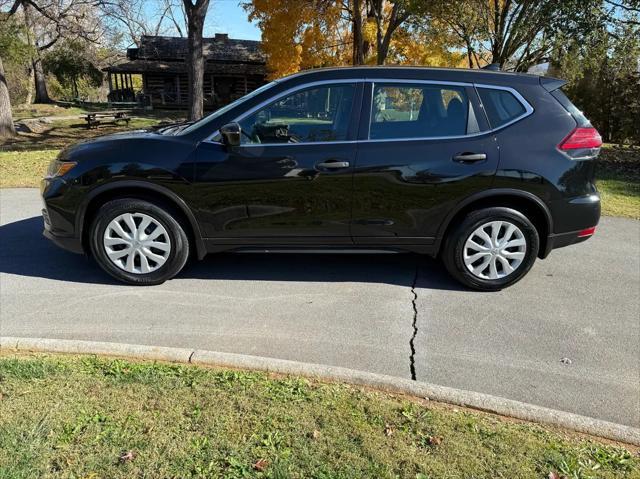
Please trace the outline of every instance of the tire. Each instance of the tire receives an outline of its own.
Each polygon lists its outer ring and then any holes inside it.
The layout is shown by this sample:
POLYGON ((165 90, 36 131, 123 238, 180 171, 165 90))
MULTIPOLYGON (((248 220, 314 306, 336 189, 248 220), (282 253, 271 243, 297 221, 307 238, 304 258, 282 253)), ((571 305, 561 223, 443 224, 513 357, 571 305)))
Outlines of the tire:
POLYGON ((528 218, 516 210, 504 207, 493 207, 470 212, 446 237, 442 255, 442 259, 449 273, 461 283, 473 289, 484 291, 496 291, 511 286, 527 274, 533 265, 538 253, 540 240, 537 230, 528 218), (494 231, 497 231, 496 242, 493 236, 494 231))
POLYGON ((189 242, 184 226, 170 214, 169 210, 146 201, 132 198, 111 200, 100 207, 90 227, 90 245, 92 254, 101 268, 117 280, 134 285, 155 285, 160 284, 173 277, 181 271, 189 256, 189 242), (131 219, 135 228, 132 235, 131 219), (143 232, 143 221, 146 226, 143 232), (131 255, 124 251, 132 251, 131 255))

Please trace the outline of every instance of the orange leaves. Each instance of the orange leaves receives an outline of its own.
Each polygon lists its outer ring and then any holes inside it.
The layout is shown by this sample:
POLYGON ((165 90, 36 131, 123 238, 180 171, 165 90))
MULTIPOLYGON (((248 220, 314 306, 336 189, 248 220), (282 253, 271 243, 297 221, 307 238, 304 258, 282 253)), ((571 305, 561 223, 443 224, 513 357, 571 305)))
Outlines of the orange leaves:
POLYGON ((262 32, 263 49, 267 57, 267 66, 271 80, 308 68, 340 64, 341 55, 336 52, 340 46, 349 50, 350 46, 342 37, 345 32, 341 24, 341 12, 339 5, 315 0, 253 0, 245 4, 245 9, 249 14, 250 20, 257 22, 262 32))

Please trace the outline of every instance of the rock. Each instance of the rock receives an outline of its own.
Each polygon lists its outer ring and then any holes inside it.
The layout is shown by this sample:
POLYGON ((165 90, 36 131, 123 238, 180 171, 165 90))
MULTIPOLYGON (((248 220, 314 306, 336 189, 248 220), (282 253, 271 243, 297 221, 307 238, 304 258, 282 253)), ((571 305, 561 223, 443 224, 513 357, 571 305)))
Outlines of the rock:
POLYGON ((51 120, 40 118, 42 119, 28 119, 22 120, 16 123, 16 129, 18 132, 31 133, 41 133, 51 128, 47 125, 51 123, 51 120))

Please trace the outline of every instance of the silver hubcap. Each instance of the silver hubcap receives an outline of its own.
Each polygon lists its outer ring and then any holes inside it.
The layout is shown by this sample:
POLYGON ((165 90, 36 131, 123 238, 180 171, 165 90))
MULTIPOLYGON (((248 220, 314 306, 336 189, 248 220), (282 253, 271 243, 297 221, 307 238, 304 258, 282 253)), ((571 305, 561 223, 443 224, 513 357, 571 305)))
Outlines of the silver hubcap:
POLYGON ((484 224, 475 230, 466 240, 463 251, 463 257, 466 268, 477 277, 484 279, 501 279, 513 273, 521 264, 526 254, 526 242, 523 232, 515 225, 505 221, 493 221, 484 224))
POLYGON ((168 259, 171 249, 171 242, 166 230, 160 223, 150 216, 142 213, 126 213, 117 217, 110 222, 105 231, 103 241, 105 251, 112 262, 121 269, 130 273, 139 274, 151 273, 161 267, 168 259))

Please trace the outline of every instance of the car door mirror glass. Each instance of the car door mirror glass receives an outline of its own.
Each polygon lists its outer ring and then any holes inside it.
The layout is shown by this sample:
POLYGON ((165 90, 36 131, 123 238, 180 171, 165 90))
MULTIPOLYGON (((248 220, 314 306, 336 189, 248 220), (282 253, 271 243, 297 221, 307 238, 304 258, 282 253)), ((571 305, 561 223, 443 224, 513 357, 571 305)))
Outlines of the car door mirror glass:
POLYGON ((230 147, 239 146, 241 142, 241 128, 239 124, 235 122, 233 122, 225 125, 220 128, 220 134, 222 138, 222 141, 225 145, 230 147))

